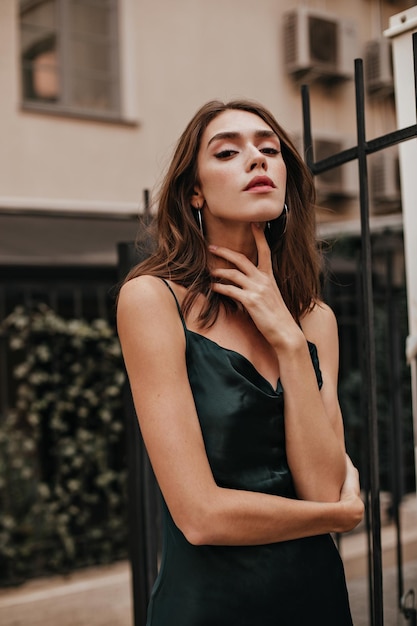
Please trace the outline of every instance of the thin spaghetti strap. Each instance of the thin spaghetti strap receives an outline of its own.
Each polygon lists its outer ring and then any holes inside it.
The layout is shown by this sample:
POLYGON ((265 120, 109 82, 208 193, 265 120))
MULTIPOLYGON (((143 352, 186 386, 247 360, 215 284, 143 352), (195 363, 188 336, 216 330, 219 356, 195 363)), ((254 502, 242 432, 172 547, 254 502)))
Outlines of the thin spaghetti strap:
POLYGON ((163 278, 159 278, 167 287, 173 296, 175 301, 180 318, 183 325, 185 331, 187 329, 185 321, 182 313, 181 308, 175 293, 172 288, 169 284, 167 280, 163 278))

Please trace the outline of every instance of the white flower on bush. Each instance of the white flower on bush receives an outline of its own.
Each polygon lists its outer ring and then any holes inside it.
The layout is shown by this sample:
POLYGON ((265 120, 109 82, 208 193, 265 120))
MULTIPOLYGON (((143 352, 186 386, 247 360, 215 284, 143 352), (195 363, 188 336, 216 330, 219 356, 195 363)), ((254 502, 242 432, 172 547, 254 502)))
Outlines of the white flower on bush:
POLYGON ((50 497, 51 493, 49 488, 47 484, 43 483, 39 483, 37 487, 37 490, 40 497, 46 499, 50 497))
POLYGON ((75 480, 69 480, 67 483, 68 490, 71 492, 76 492, 80 489, 81 485, 80 481, 73 479, 75 480))
POLYGON ((9 344, 12 350, 19 350, 23 348, 24 346, 24 342, 23 338, 16 336, 14 336, 14 337, 10 339, 9 344))
POLYGON ((99 414, 100 417, 103 422, 108 423, 111 421, 112 417, 112 412, 105 408, 101 408, 103 409, 100 409, 99 414))
POLYGON ((51 358, 51 352, 49 347, 45 344, 40 344, 40 345, 36 347, 35 352, 36 356, 38 357, 41 362, 46 362, 50 360, 51 358))
POLYGON ((49 380, 49 376, 46 372, 42 371, 34 371, 29 375, 28 380, 31 384, 36 385, 40 385, 48 381, 49 380))

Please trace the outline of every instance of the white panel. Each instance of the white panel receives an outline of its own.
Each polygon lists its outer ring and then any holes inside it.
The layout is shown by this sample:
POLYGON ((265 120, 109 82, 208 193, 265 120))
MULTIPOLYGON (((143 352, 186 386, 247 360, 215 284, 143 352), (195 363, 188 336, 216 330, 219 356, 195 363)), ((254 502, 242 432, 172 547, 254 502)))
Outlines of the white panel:
MULTIPOLYGON (((409 336, 407 342, 408 346, 417 345, 417 257, 415 252, 417 237, 417 213, 415 209, 417 192, 416 166, 417 160, 417 138, 402 143, 399 147, 401 184, 402 190, 402 205, 404 228, 404 241, 406 265, 407 295, 409 322, 409 336)), ((393 50, 395 91, 398 128, 404 128, 416 124, 416 105, 414 85, 414 72, 412 38, 412 34, 417 31, 417 6, 393 16, 390 20, 390 28, 383 34, 392 40, 393 50)), ((415 451, 415 458, 417 463, 417 355, 410 350, 408 355, 412 369, 412 385, 415 451)))

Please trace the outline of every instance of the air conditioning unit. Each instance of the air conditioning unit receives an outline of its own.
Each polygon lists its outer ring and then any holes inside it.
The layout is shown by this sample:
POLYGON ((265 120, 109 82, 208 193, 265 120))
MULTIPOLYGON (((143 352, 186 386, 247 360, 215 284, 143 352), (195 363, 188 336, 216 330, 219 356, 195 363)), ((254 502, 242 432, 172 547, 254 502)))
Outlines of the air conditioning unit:
POLYGON ((401 191, 398 149, 393 148, 382 151, 371 156, 369 164, 370 176, 370 194, 372 199, 373 209, 373 214, 377 214, 395 212, 401 210, 401 191))
MULTIPOLYGON (((315 185, 318 201, 354 198, 358 195, 358 179, 356 162, 352 161, 315 176, 315 185)), ((347 138, 325 133, 319 133, 313 140, 313 149, 314 161, 316 162, 336 154, 352 146, 354 142, 353 140, 349 142, 347 138)), ((294 136, 294 144, 302 156, 303 154, 302 138, 298 134, 294 136)))
POLYGON ((391 95, 394 93, 393 69, 391 43, 386 37, 370 41, 365 45, 364 56, 364 66, 365 82, 368 93, 382 96, 391 95))
POLYGON ((331 15, 326 12, 314 10, 303 6, 284 14, 284 54, 286 69, 289 74, 298 79, 321 80, 350 79, 354 74, 354 59, 357 54, 357 35, 355 22, 349 19, 331 15))

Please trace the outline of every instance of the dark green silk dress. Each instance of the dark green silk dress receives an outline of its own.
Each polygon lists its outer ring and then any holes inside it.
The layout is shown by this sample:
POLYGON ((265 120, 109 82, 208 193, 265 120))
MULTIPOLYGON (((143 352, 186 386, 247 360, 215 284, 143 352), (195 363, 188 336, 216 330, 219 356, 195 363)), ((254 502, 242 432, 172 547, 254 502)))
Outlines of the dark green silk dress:
MULTIPOLYGON (((192 546, 174 523, 168 509, 163 505, 164 539, 161 567, 153 590, 148 612, 147 626, 311 626, 352 626, 343 566, 337 549, 330 534, 258 546, 192 546)), ((188 330, 181 314, 186 338, 186 356, 189 380, 193 394, 209 461, 218 486, 297 498, 286 458, 283 405, 283 390, 279 381, 276 390, 242 354, 222 347, 206 337, 188 330)), ((309 344, 311 356, 320 386, 321 377, 315 345, 309 344)))

